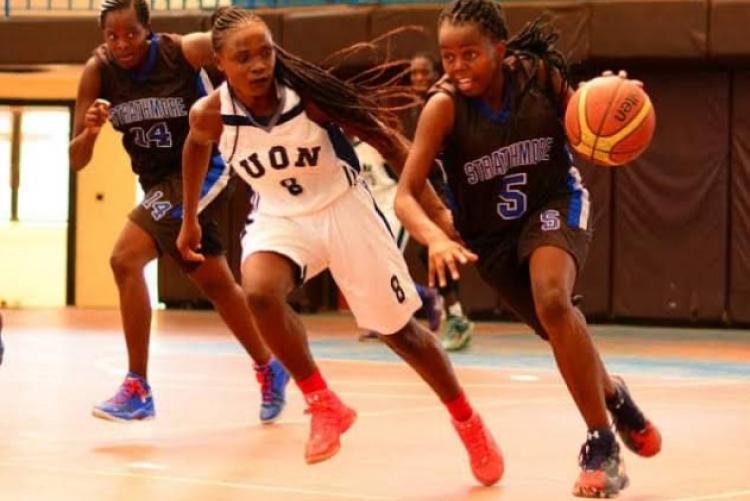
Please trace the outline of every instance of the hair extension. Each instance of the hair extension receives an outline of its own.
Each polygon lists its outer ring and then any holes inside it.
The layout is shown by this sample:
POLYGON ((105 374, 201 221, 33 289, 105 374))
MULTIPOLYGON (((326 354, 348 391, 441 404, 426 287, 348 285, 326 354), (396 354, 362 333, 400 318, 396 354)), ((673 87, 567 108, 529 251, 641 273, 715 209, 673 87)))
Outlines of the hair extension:
MULTIPOLYGON (((323 110, 332 121, 343 124, 351 124, 371 135, 375 139, 391 145, 393 133, 401 128, 396 111, 408 107, 419 105, 419 101, 406 86, 393 84, 404 77, 402 73, 383 82, 375 83, 387 72, 401 65, 406 72, 408 61, 384 63, 345 80, 336 76, 332 70, 304 60, 288 52, 278 45, 274 45, 276 56, 275 76, 278 80, 294 89, 305 99, 310 99, 323 110)), ((252 22, 263 22, 259 16, 241 9, 230 7, 222 10, 216 17, 212 30, 212 43, 216 52, 221 50, 226 33, 244 24, 252 22)), ((365 43, 356 45, 338 52, 328 59, 350 55, 373 45, 365 43)))

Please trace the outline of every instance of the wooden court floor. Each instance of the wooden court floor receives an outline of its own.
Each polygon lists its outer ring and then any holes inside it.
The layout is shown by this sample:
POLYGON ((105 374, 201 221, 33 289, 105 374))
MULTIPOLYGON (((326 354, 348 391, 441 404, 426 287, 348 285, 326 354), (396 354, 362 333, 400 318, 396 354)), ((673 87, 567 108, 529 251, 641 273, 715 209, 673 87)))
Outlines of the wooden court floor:
MULTIPOLYGON (((112 395, 125 373, 125 352, 117 312, 68 309, 51 311, 4 310, 6 354, 0 374, 0 500, 202 501, 207 500, 455 500, 550 501, 574 499, 569 493, 577 471, 576 459, 585 431, 546 346, 519 324, 482 323, 469 350, 452 356, 461 382, 502 446, 506 461, 506 474, 499 486, 480 488, 471 475, 465 454, 442 406, 420 380, 378 342, 359 343, 353 319, 345 315, 305 316, 314 352, 331 386, 359 412, 359 419, 343 439, 342 451, 329 461, 310 466, 302 458, 309 423, 299 391, 290 385, 287 406, 279 423, 263 427, 257 420, 259 393, 247 358, 213 312, 161 311, 155 316, 150 373, 157 410, 157 420, 125 424, 101 421, 90 416, 91 405, 112 395)), ((595 337, 609 367, 626 378, 637 400, 662 430, 664 445, 661 455, 645 460, 624 452, 631 483, 619 499, 638 501, 750 500, 750 331, 713 329, 679 329, 594 326, 595 337)))

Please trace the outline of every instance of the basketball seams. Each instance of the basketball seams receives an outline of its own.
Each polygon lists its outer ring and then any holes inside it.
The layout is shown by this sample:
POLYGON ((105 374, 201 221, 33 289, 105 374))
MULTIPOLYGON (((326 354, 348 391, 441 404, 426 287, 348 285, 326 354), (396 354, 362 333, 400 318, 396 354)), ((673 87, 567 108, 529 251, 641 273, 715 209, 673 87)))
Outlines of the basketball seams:
POLYGON ((601 139, 600 134, 603 128, 607 118, 618 95, 623 87, 625 80, 618 77, 617 87, 616 87, 614 92, 612 92, 604 112, 600 118, 600 121, 598 126, 594 132, 594 142, 592 146, 592 153, 591 160, 595 160, 594 152, 598 151, 597 145, 601 139))

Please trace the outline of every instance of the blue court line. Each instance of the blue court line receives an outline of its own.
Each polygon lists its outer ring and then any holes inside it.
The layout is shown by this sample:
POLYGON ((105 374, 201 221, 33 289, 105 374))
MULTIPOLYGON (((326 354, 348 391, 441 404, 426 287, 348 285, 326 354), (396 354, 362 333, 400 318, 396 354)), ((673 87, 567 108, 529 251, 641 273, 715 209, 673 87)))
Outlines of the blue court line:
MULTIPOLYGON (((602 354, 609 370, 614 373, 637 373, 677 377, 750 379, 750 363, 687 359, 671 357, 626 356, 602 354)), ((453 364, 458 367, 477 367, 497 369, 557 371, 551 351, 542 349, 513 348, 493 346, 483 350, 482 346, 474 346, 465 351, 449 354, 453 364)), ((382 344, 378 342, 361 343, 353 339, 343 338, 314 340, 309 342, 314 356, 319 359, 350 361, 368 361, 398 363, 404 363, 382 344)), ((234 340, 207 342, 174 341, 170 340, 158 350, 172 354, 184 353, 213 355, 244 354, 241 348, 234 340)), ((478 344, 484 344, 485 340, 480 338, 478 344)))

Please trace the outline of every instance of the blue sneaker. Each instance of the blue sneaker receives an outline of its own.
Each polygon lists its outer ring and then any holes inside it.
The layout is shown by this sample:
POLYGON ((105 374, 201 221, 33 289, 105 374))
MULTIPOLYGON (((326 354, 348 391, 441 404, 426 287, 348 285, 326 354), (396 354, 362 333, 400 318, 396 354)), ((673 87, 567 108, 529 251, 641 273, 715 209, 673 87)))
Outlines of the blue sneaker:
POLYGON ((145 420, 154 418, 155 414, 154 403, 150 387, 145 378, 129 371, 116 396, 94 407, 91 413, 96 417, 109 420, 118 421, 145 420))
POLYGON ((279 361, 274 358, 268 364, 261 366, 255 366, 256 378, 261 386, 262 401, 260 411, 260 419, 262 423, 269 424, 275 421, 279 416, 285 405, 285 388, 289 381, 290 377, 287 371, 279 361))

